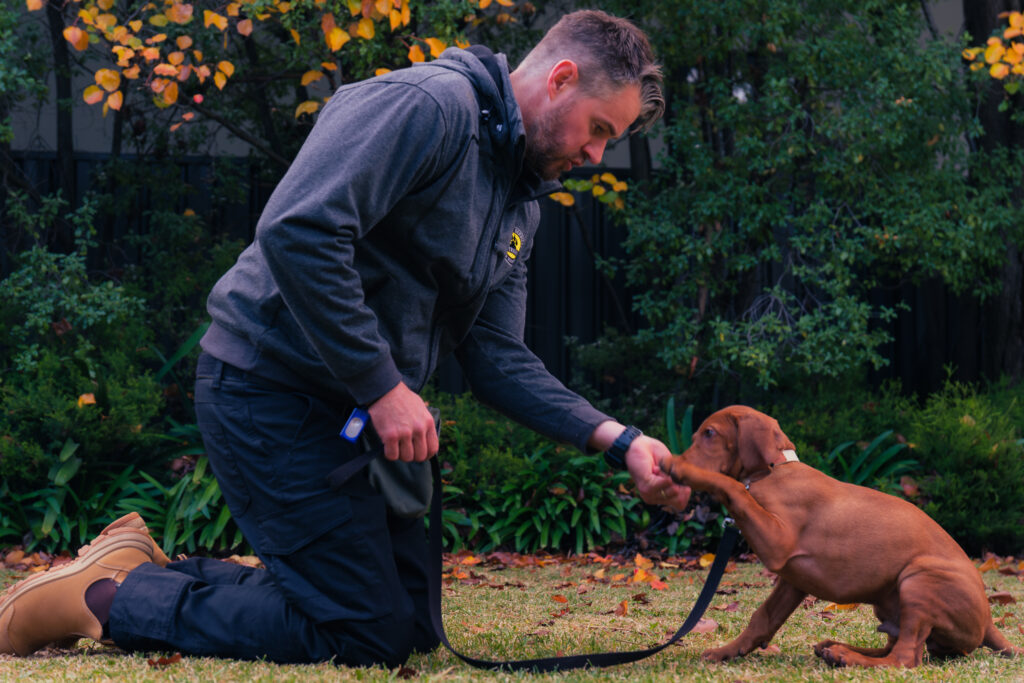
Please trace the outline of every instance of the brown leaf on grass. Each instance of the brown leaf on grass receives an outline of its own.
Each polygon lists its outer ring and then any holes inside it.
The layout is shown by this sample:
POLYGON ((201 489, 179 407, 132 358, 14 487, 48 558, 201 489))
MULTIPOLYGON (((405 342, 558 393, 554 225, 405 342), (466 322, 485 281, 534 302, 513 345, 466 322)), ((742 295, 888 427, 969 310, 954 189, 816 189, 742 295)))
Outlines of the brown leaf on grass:
POLYGON ((994 556, 989 556, 977 569, 982 573, 998 569, 999 565, 999 560, 994 556))
POLYGON ((735 601, 723 606, 714 606, 710 608, 713 610, 730 612, 734 612, 738 611, 739 607, 739 602, 735 601))
POLYGON ((707 618, 701 618, 691 631, 693 633, 710 633, 718 629, 718 624, 715 620, 707 618))
POLYGON ((566 607, 556 612, 550 612, 550 616, 557 619, 567 615, 571 612, 571 608, 566 607))
POLYGON ((20 549, 14 549, 7 553, 4 559, 4 563, 7 568, 12 568, 19 564, 25 557, 24 551, 20 549))
POLYGON ((1002 605, 1012 604, 1016 604, 1016 600, 1009 592, 1001 591, 992 594, 988 597, 989 602, 1002 605))
POLYGON ((223 561, 235 564, 245 566, 257 568, 265 568, 259 557, 250 555, 242 556, 236 554, 228 557, 223 561))
POLYGON ((170 657, 160 657, 157 659, 148 658, 148 663, 150 667, 164 667, 173 665, 179 663, 182 659, 182 655, 179 653, 175 653, 170 657))
POLYGON ((992 620, 995 626, 1004 627, 1007 619, 1014 619, 1015 617, 1014 613, 1008 612, 1003 614, 1000 618, 992 620))
POLYGON ((396 674, 397 678, 403 679, 407 679, 414 678, 419 676, 419 672, 415 669, 403 666, 399 668, 396 674))
POLYGON ((628 611, 628 607, 627 600, 622 600, 614 610, 614 615, 621 617, 626 615, 628 611))
POLYGON ((568 599, 564 596, 560 594, 556 594, 552 596, 552 600, 556 602, 563 603, 567 603, 568 599))
POLYGON ((632 600, 640 604, 646 605, 650 603, 645 593, 639 593, 632 596, 632 600))

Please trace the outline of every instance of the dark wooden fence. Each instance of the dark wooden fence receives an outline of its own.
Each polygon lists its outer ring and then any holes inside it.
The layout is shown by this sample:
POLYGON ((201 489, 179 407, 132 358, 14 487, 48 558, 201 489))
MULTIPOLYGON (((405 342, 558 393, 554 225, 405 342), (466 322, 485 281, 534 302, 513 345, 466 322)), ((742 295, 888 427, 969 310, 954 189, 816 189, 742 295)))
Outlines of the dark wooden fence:
MULTIPOLYGON (((552 201, 542 200, 542 221, 531 260, 526 340, 555 376, 567 382, 574 371, 566 339, 571 337, 583 342, 594 341, 608 325, 621 328, 637 324, 629 311, 629 297, 618 282, 612 288, 594 266, 594 253, 606 256, 621 255, 622 228, 613 224, 595 199, 584 197, 574 209, 566 209, 552 201)), ((954 297, 941 284, 929 283, 919 287, 906 286, 876 293, 876 303, 893 305, 902 300, 911 306, 889 326, 895 340, 883 350, 891 363, 873 375, 875 382, 892 377, 901 379, 905 390, 927 392, 941 386, 947 365, 956 366, 959 379, 974 380, 982 374, 985 343, 984 311, 969 297, 954 297)), ((250 241, 260 211, 273 188, 258 181, 257 174, 242 167, 249 180, 249 197, 239 205, 222 208, 214 215, 214 229, 233 237, 250 241)), ((178 180, 190 189, 187 205, 201 215, 210 208, 211 158, 188 157, 178 160, 178 180)), ((55 158, 51 152, 15 152, 16 164, 41 194, 56 186, 55 158)), ((142 195, 132 199, 133 210, 105 229, 100 240, 113 242, 134 231, 145 230, 144 217, 150 199, 142 195)), ((82 154, 75 156, 77 199, 92 185, 99 165, 106 159, 101 155, 82 154)), ((464 388, 457 366, 449 361, 440 370, 441 385, 450 391, 464 388)), ((0 224, 0 244, 16 248, 6 227, 0 224)), ((6 251, 1 249, 0 276, 9 272, 6 251)), ((628 170, 610 169, 620 177, 628 177, 628 170)))

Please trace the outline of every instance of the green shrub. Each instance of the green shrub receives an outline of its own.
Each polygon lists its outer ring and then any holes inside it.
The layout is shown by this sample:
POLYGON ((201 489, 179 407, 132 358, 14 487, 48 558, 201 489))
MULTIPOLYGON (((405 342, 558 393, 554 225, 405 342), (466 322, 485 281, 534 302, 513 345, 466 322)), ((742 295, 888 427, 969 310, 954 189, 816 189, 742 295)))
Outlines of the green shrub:
POLYGON ((971 554, 985 550, 1002 553, 1018 553, 1024 550, 1024 447, 1021 423, 1019 418, 1024 391, 1019 385, 1014 389, 1003 382, 993 394, 981 393, 974 387, 950 381, 942 390, 928 398, 922 409, 914 414, 908 434, 915 446, 914 452, 928 473, 921 483, 923 509, 949 532, 971 554))
POLYGON ((65 219, 73 226, 73 245, 69 254, 51 250, 40 241, 48 225, 54 221, 63 203, 59 198, 49 198, 34 214, 27 210, 22 197, 13 195, 7 213, 26 234, 36 238, 36 244, 14 257, 14 269, 0 284, 0 435, 0 473, 13 493, 24 493, 53 483, 48 474, 69 441, 77 444, 75 459, 82 460, 74 478, 84 480, 148 457, 159 435, 157 420, 163 405, 161 388, 141 364, 151 337, 143 317, 143 300, 129 295, 119 283, 93 280, 86 269, 87 249, 93 245, 93 204, 88 199, 65 219))

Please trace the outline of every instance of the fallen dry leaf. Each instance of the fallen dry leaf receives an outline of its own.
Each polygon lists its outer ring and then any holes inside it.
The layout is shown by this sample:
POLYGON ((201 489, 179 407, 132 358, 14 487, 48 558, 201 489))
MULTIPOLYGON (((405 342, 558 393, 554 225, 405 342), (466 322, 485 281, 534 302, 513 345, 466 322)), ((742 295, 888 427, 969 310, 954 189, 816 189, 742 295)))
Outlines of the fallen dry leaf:
POLYGON ((1016 600, 1010 593, 1003 591, 1002 591, 991 594, 988 599, 990 603, 994 603, 1002 605, 1012 604, 1016 604, 1016 600))
POLYGON ((615 616, 621 617, 626 615, 628 611, 628 607, 627 600, 622 600, 615 609, 614 612, 615 616))
POLYGON ((148 659, 148 663, 150 667, 164 667, 176 664, 180 662, 182 658, 181 653, 175 653, 170 657, 160 657, 157 659, 148 659))
POLYGON ((567 603, 568 599, 564 596, 559 594, 556 594, 552 596, 552 600, 556 602, 563 603, 567 603))
POLYGON ((696 633, 709 633, 715 631, 718 627, 718 623, 714 620, 707 618, 700 619, 691 632, 696 633))

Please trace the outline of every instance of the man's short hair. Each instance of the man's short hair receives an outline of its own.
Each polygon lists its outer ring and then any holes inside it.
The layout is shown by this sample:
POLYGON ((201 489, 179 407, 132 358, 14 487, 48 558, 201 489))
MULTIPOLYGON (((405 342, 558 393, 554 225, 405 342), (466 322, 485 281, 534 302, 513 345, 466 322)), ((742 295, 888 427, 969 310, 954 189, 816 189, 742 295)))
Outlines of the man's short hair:
POLYGON ((606 95, 628 85, 639 85, 641 94, 641 111, 631 130, 643 131, 650 128, 664 113, 665 103, 661 85, 662 73, 645 33, 628 20, 610 15, 600 10, 580 10, 563 16, 525 57, 519 67, 528 70, 546 70, 562 59, 569 59, 578 64, 581 91, 591 96, 606 95))

